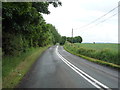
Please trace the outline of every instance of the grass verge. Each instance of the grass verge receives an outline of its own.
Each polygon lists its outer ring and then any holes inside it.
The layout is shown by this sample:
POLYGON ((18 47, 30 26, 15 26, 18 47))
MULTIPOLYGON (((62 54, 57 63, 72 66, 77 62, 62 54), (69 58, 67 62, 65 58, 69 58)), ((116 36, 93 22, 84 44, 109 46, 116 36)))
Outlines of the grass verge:
POLYGON ((70 52, 70 53, 80 57, 88 60, 92 62, 93 62, 104 65, 112 67, 118 69, 120 69, 120 66, 112 63, 110 63, 100 60, 89 57, 79 54, 76 53, 71 50, 68 49, 64 46, 66 45, 63 46, 66 51, 70 52))
MULTIPOLYGON (((13 61, 12 62, 17 60, 22 62, 17 62, 17 65, 15 62, 14 64, 16 64, 14 68, 13 64, 9 64, 7 63, 8 64, 3 63, 3 69, 2 67, 3 72, 3 76, 4 75, 2 79, 3 79, 2 82, 2 88, 14 88, 20 81, 23 77, 28 71, 32 65, 38 58, 43 51, 44 51, 49 47, 51 46, 47 46, 45 47, 37 48, 32 50, 26 54, 26 53, 21 56, 23 57, 19 56, 21 57, 17 57, 13 58, 13 61), (4 70, 7 70, 7 74, 5 71, 4 73, 4 70), (11 71, 8 72, 9 69, 11 71), (11 67, 10 68, 10 69, 7 68, 11 67)), ((11 56, 10 58, 12 58, 11 56)))

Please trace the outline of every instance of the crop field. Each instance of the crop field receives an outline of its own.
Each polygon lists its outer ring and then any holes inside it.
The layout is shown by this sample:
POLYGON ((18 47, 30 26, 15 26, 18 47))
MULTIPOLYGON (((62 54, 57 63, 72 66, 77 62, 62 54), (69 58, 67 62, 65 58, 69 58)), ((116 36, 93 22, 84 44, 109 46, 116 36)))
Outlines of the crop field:
POLYGON ((120 54, 119 52, 118 54, 118 51, 120 44, 118 45, 119 44, 105 43, 95 43, 97 44, 89 43, 77 43, 73 44, 69 43, 67 43, 66 42, 65 47, 72 52, 77 53, 75 54, 80 54, 86 56, 97 59, 111 63, 115 64, 120 65, 120 59, 119 61, 118 57, 120 54))
POLYGON ((78 43, 74 44, 78 47, 88 48, 89 49, 93 49, 98 51, 106 49, 109 49, 111 52, 118 53, 118 44, 111 44, 113 43, 110 44, 106 43, 102 44, 104 43, 98 43, 94 44, 90 43, 82 43, 80 44, 78 43))

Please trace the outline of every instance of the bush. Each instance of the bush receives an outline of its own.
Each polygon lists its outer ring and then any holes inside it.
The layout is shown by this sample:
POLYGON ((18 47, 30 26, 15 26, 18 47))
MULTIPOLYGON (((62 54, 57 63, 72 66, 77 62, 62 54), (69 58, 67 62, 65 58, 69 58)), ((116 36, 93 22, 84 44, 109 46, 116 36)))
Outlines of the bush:
POLYGON ((7 34, 9 36, 5 37, 4 36, 3 43, 3 50, 5 55, 12 55, 12 56, 16 55, 20 55, 21 53, 26 51, 29 46, 27 40, 23 39, 21 35, 7 34))

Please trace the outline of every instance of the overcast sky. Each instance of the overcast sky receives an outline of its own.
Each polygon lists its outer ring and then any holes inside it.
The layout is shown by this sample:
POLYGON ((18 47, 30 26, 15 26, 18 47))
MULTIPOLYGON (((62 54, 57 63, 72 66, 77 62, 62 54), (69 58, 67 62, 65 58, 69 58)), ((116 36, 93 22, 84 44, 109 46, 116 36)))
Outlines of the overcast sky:
POLYGON ((118 14, 111 18, 109 18, 109 17, 117 13, 118 13, 118 9, 116 9, 107 15, 103 18, 102 18, 98 21, 97 22, 90 25, 86 27, 81 28, 81 26, 83 26, 91 22, 96 19, 105 14, 114 8, 118 6, 118 4, 119 0, 61 0, 62 4, 62 6, 55 8, 51 5, 49 7, 50 12, 52 12, 48 15, 44 15, 43 13, 43 16, 48 24, 49 23, 50 23, 54 25, 57 29, 59 33, 63 36, 71 37, 72 27, 74 32, 73 36, 80 36, 83 38, 83 42, 91 42, 89 43, 96 42, 101 42, 108 43, 106 42, 113 43, 117 43, 118 41, 118 14), (108 17, 109 19, 102 23, 100 23, 102 21, 106 19, 107 19, 108 17), (96 25, 97 23, 99 23, 101 24, 96 25))

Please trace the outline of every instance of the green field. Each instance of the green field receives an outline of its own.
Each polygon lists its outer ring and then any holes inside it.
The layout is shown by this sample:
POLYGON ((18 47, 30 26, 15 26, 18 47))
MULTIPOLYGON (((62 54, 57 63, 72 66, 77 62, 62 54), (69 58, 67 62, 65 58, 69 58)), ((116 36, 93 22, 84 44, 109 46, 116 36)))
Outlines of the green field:
POLYGON ((73 44, 69 43, 67 43, 64 45, 64 49, 65 48, 69 51, 73 53, 82 55, 97 59, 103 61, 110 63, 111 63, 115 64, 120 65, 120 60, 118 58, 119 55, 118 50, 118 44, 114 44, 102 43, 98 43, 94 44, 90 43, 77 43, 73 44))
POLYGON ((112 44, 104 43, 98 43, 94 44, 90 43, 82 43, 80 44, 78 43, 74 44, 78 47, 84 47, 85 48, 99 50, 100 51, 101 50, 108 49, 113 52, 118 52, 118 44, 114 44, 110 43, 112 44))

